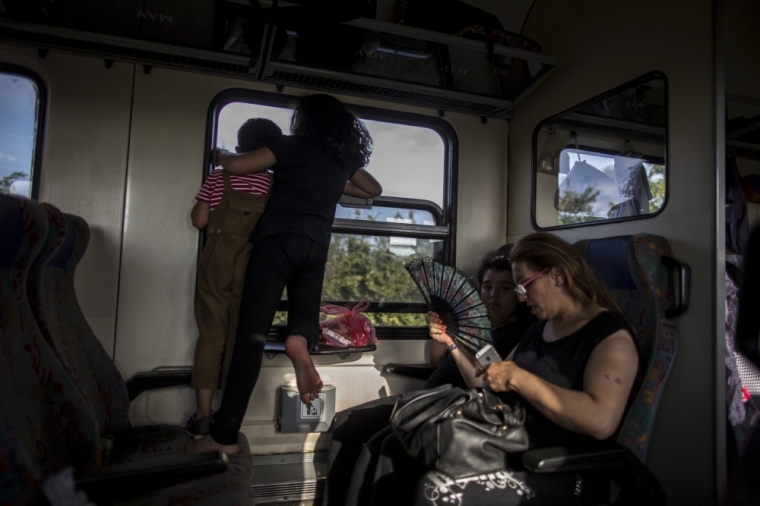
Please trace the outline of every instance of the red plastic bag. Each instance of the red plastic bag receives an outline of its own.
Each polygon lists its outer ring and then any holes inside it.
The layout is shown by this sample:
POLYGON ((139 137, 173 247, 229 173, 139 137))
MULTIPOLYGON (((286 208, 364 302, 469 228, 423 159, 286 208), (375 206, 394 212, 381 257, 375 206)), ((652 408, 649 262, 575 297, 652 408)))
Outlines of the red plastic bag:
POLYGON ((338 315, 337 317, 321 322, 320 327, 323 342, 331 346, 342 348, 368 346, 377 342, 374 327, 369 319, 360 313, 369 308, 370 302, 365 300, 360 302, 352 309, 341 306, 325 304, 321 306, 322 312, 328 315, 338 315))

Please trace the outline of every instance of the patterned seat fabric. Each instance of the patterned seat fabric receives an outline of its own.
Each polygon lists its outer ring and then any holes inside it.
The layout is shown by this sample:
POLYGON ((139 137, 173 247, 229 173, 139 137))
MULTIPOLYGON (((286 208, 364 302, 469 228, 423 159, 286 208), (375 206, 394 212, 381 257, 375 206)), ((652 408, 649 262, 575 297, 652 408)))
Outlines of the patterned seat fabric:
MULTIPOLYGON (((39 500, 39 483, 47 476, 69 465, 86 472, 107 464, 149 460, 157 453, 184 453, 189 438, 182 428, 164 425, 130 428, 128 421, 129 402, 124 382, 110 358, 88 326, 77 301, 74 289, 74 272, 86 249, 89 237, 88 225, 81 218, 63 214, 53 206, 13 197, 1 197, 0 203, 0 254, 0 343, 3 347, 0 362, 0 487, 3 491, 1 504, 23 504, 39 500)), ((199 505, 252 504, 251 475, 252 462, 245 437, 241 436, 241 453, 232 457, 225 473, 161 489, 144 496, 116 503, 134 505, 199 505)))
POLYGON ((40 205, 28 199, 0 195, 0 313, 0 491, 0 504, 25 504, 40 501, 40 484, 44 477, 69 465, 84 471, 96 469, 100 464, 100 436, 92 409, 74 382, 66 373, 42 336, 28 303, 26 284, 29 268, 47 236, 47 216, 40 205))
POLYGON ((621 426, 618 442, 632 451, 641 462, 645 461, 647 451, 656 412, 666 380, 677 351, 677 330, 675 322, 666 318, 666 311, 671 305, 673 294, 669 289, 668 271, 662 264, 662 256, 672 256, 670 245, 664 237, 648 234, 631 235, 583 241, 576 244, 599 278, 605 283, 619 307, 637 332, 640 355, 641 387, 621 426))
POLYGON ((76 384, 95 412, 98 421, 101 434, 116 434, 128 428, 128 398, 125 385, 110 358, 85 323, 83 328, 74 324, 81 315, 73 287, 74 272, 81 255, 75 255, 77 233, 72 219, 64 216, 58 209, 48 204, 42 204, 48 218, 48 231, 46 241, 31 266, 27 283, 29 302, 43 336, 63 367, 76 384))

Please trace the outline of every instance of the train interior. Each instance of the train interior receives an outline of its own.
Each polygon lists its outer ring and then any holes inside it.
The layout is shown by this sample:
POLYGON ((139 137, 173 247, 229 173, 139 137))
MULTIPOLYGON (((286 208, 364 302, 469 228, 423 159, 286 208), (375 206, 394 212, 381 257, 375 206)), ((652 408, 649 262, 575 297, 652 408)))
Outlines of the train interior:
MULTIPOLYGON (((547 230, 572 243, 639 234, 661 235, 691 272, 688 309, 671 321, 679 339, 648 438, 645 464, 665 489, 669 504, 717 504, 726 493, 732 452, 726 412, 725 329, 725 270, 728 167, 735 167, 746 197, 745 228, 760 224, 760 54, 757 50, 760 3, 751 0, 603 2, 559 2, 548 0, 466 0, 472 5, 495 15, 512 38, 496 45, 400 23, 400 6, 414 1, 379 0, 353 18, 299 29, 233 27, 250 2, 230 0, 192 2, 133 0, 109 8, 94 0, 60 2, 1 0, 0 21, 0 191, 29 197, 81 218, 89 225, 89 245, 76 271, 76 297, 86 321, 125 381, 145 375, 168 379, 165 388, 130 392, 129 421, 134 427, 164 423, 183 427, 196 402, 187 382, 198 332, 193 311, 197 263, 205 238, 189 221, 193 199, 210 169, 209 154, 215 146, 233 149, 237 127, 248 117, 267 117, 288 131, 292 103, 306 93, 331 93, 350 106, 366 123, 375 143, 369 169, 384 186, 383 196, 372 200, 344 197, 336 214, 323 299, 343 305, 369 299, 368 317, 376 324, 378 343, 367 349, 317 353, 312 357, 332 398, 330 409, 336 412, 368 401, 421 388, 424 382, 414 370, 428 365, 430 342, 424 322, 425 303, 403 267, 412 257, 431 256, 472 276, 484 255, 537 230, 547 230), (381 271, 385 281, 371 282, 372 273, 381 271)), ((288 300, 284 296, 259 379, 241 427, 253 455, 252 490, 256 504, 321 504, 330 421, 313 430, 288 429, 281 413, 296 376, 277 342, 288 300)), ((265 11, 283 3, 260 2, 265 11)))

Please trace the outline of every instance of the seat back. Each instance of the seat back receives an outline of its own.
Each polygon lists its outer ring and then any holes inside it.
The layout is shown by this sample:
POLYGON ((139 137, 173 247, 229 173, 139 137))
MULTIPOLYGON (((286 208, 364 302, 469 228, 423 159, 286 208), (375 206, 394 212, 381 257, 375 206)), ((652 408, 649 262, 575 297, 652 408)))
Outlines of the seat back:
POLYGON ((645 461, 656 412, 667 378, 677 351, 678 334, 675 322, 668 318, 674 296, 669 269, 663 263, 663 258, 673 258, 670 246, 664 237, 648 234, 631 235, 581 241, 575 244, 598 277, 607 287, 621 310, 635 330, 640 357, 640 387, 621 425, 618 442, 631 450, 641 462, 645 461))
POLYGON ((91 405, 98 419, 101 434, 116 434, 129 427, 128 416, 129 401, 125 384, 114 364, 88 325, 78 304, 74 287, 74 277, 76 266, 84 254, 89 240, 89 229, 81 218, 64 214, 50 204, 42 204, 47 214, 49 223, 47 239, 40 253, 32 264, 28 281, 29 301, 43 335, 63 367, 76 383, 82 394, 91 405))
POLYGON ((99 432, 94 412, 54 355, 40 332, 28 302, 26 283, 30 266, 42 247, 47 235, 47 216, 40 204, 22 197, 0 195, 0 351, 0 460, 4 466, 0 477, 0 488, 10 504, 24 504, 39 499, 38 483, 46 476, 70 465, 82 472, 99 467, 101 457, 99 432))

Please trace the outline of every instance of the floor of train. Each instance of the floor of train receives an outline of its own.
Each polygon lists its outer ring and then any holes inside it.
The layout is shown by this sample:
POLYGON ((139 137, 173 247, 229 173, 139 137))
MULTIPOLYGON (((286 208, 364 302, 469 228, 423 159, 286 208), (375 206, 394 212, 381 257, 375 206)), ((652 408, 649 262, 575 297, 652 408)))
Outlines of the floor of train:
POLYGON ((252 489, 256 505, 299 506, 320 506, 324 489, 326 470, 327 452, 317 452, 315 453, 268 455, 253 456, 252 489))

